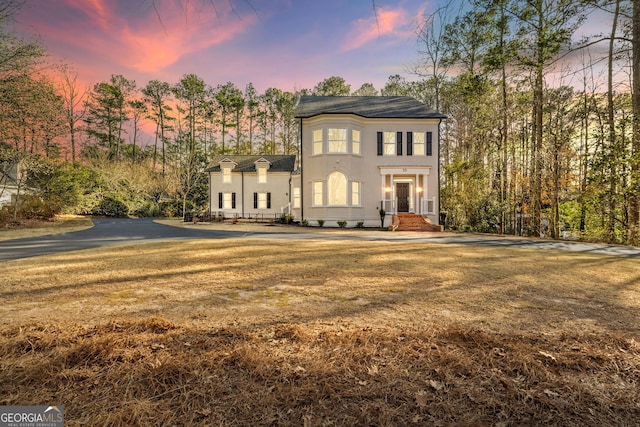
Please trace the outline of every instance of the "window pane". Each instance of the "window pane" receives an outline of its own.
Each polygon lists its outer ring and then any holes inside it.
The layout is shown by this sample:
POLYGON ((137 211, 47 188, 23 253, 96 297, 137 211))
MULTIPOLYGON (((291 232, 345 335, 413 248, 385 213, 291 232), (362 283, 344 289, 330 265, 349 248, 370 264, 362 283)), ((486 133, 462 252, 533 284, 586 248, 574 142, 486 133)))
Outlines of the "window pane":
POLYGON ((267 193, 258 193, 258 209, 267 209, 267 193))
POLYGON ((296 208, 300 208, 301 202, 300 192, 300 188, 295 187, 294 189, 293 187, 293 207, 296 208))
POLYGON ((358 130, 352 130, 352 153, 355 154, 360 154, 360 131, 358 130))
POLYGON ((314 182, 313 187, 313 205, 316 206, 322 206, 323 204, 323 183, 321 182, 314 182))
POLYGON ((396 133, 394 132, 384 132, 383 136, 384 150, 384 155, 395 155, 396 153, 396 133))
POLYGON ((425 134, 422 132, 417 132, 413 133, 413 154, 416 155, 424 155, 425 153, 425 134))
POLYGON ((224 193, 223 196, 223 209, 232 209, 232 193, 224 193))
POLYGON ((258 183, 266 183, 267 181, 267 170, 265 167, 261 167, 259 168, 258 169, 258 183))
POLYGON ((224 168, 222 169, 223 173, 223 183, 231 183, 231 169, 229 168, 224 168))
POLYGON ((359 206, 360 204, 360 183, 358 182, 352 182, 352 205, 355 206, 359 206))
POLYGON ((334 153, 338 152, 343 153, 347 153, 347 144, 346 129, 342 129, 330 128, 328 131, 328 151, 334 153))
POLYGON ((347 205, 347 180, 345 175, 339 172, 334 172, 329 176, 328 183, 329 198, 328 203, 330 205, 347 205))
POLYGON ((323 138, 322 137, 322 130, 320 129, 318 130, 314 130, 313 133, 313 154, 322 154, 323 150, 322 149, 323 138))

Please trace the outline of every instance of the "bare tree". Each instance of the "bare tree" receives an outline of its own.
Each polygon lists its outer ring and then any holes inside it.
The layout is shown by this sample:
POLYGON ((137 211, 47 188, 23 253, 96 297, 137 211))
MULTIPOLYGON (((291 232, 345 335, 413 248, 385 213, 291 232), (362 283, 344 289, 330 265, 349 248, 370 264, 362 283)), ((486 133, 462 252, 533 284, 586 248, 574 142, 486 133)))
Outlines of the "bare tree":
POLYGON ((88 90, 78 87, 77 79, 78 75, 77 71, 72 70, 68 65, 61 66, 62 80, 59 85, 59 89, 61 93, 64 104, 67 123, 70 138, 72 162, 76 163, 76 138, 78 130, 77 124, 83 119, 86 113, 86 104, 85 102, 88 90))

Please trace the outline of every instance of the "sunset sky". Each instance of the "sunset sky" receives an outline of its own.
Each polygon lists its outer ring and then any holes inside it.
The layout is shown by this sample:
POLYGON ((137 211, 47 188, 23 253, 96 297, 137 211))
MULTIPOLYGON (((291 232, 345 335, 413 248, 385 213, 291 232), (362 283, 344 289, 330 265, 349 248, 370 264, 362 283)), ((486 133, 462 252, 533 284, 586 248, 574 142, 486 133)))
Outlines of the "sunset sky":
POLYGON ((55 61, 62 61, 76 68, 80 78, 86 85, 108 80, 112 74, 120 74, 137 81, 139 88, 154 78, 176 84, 184 74, 195 73, 212 87, 230 81, 242 89, 251 81, 259 93, 271 86, 290 91, 312 87, 324 79, 336 75, 344 78, 354 91, 367 81, 380 90, 391 74, 402 74, 410 80, 416 78, 406 71, 409 64, 417 60, 416 26, 422 14, 434 12, 434 0, 375 0, 376 14, 372 0, 28 0, 17 19, 16 27, 23 37, 38 35, 55 61))

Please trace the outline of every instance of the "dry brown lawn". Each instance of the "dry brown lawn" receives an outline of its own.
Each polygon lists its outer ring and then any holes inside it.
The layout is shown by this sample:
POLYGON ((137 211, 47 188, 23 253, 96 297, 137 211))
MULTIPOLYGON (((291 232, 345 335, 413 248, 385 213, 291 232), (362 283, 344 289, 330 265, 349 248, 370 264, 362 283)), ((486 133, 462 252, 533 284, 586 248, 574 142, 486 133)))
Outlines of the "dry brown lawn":
POLYGON ((76 215, 59 215, 49 221, 37 220, 22 220, 18 222, 0 223, 0 241, 4 240, 33 237, 63 233, 80 230, 92 227, 92 223, 90 218, 76 215))
POLYGON ((522 249, 386 242, 302 240, 230 239, 135 245, 62 254, 0 263, 0 405, 64 405, 67 425, 215 425, 342 426, 365 425, 550 425, 631 426, 640 421, 640 263, 636 260, 599 255, 522 249))

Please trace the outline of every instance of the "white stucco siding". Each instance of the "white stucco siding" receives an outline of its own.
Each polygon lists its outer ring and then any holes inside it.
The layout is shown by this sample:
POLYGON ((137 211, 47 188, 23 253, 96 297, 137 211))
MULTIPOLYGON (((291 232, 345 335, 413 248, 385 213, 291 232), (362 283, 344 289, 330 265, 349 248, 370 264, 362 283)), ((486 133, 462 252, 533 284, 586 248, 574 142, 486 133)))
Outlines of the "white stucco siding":
POLYGON ((336 221, 345 220, 352 226, 361 221, 367 226, 380 226, 380 217, 377 209, 386 197, 392 198, 394 191, 388 196, 385 195, 385 187, 392 187, 397 183, 410 183, 411 201, 411 211, 423 213, 422 199, 431 199, 430 207, 435 214, 429 216, 434 223, 438 223, 437 213, 438 187, 438 119, 368 119, 350 115, 323 115, 303 120, 302 131, 302 161, 303 215, 313 226, 319 218, 325 220, 325 226, 335 226, 336 221), (360 133, 360 154, 353 154, 349 148, 348 153, 328 153, 325 147, 322 154, 313 154, 313 130, 330 128, 358 129, 360 133), (354 206, 351 202, 344 206, 331 206, 327 198, 327 184, 330 174, 337 172, 344 174, 348 182, 347 192, 350 197, 352 183, 357 182, 359 186, 359 206, 354 206), (402 147, 402 155, 378 155, 378 132, 401 132, 403 136, 402 147), (432 155, 407 155, 407 132, 416 133, 432 133, 432 155), (325 185, 322 204, 318 207, 314 203, 314 185, 318 181, 325 185))

